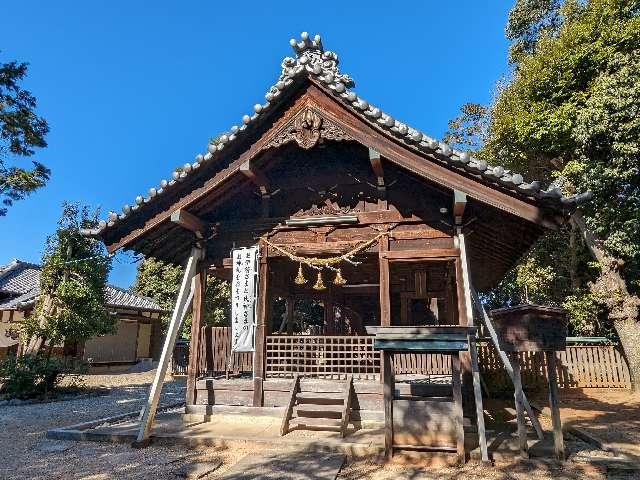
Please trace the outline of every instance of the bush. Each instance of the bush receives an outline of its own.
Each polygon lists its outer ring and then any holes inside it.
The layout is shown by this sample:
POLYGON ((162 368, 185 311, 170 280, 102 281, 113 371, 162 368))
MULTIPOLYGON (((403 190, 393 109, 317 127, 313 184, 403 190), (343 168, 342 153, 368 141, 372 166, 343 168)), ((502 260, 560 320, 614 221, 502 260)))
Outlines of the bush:
POLYGON ((0 377, 1 381, 0 392, 9 398, 17 398, 24 399, 38 397, 47 397, 56 387, 64 377, 67 372, 63 360, 59 358, 46 356, 42 354, 9 357, 0 363, 0 377))

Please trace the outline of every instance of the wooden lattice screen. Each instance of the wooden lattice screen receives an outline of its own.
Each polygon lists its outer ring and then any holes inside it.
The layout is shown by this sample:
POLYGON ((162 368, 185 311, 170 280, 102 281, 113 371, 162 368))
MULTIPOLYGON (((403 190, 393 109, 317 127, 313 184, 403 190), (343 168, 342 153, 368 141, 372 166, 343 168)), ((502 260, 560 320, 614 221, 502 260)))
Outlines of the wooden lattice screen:
POLYGON ((380 354, 373 349, 373 336, 290 336, 280 335, 278 336, 268 336, 266 340, 266 377, 290 377, 296 373, 305 376, 327 379, 344 379, 351 374, 356 379, 378 379, 380 371, 380 354))

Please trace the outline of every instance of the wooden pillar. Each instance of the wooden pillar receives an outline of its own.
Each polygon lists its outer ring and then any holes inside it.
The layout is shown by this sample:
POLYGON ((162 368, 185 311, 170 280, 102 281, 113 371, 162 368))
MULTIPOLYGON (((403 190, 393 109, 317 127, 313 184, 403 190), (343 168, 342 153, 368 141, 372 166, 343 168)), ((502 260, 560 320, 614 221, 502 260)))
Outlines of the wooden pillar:
POLYGON ((186 406, 194 405, 196 397, 196 382, 197 378, 200 373, 198 370, 200 349, 200 332, 203 319, 205 312, 205 295, 207 279, 207 269, 201 264, 194 279, 194 291, 192 313, 191 338, 189 346, 189 355, 187 375, 186 394, 186 406))
MULTIPOLYGON (((386 235, 379 238, 379 287, 380 309, 380 326, 390 326, 391 322, 390 313, 391 309, 390 304, 390 285, 389 262, 388 258, 383 254, 389 250, 389 239, 386 235)), ((386 384, 387 366, 384 353, 380 352, 380 360, 383 364, 380 380, 386 384)))
POLYGON ((545 351, 547 370, 549 394, 549 403, 551 412, 554 438, 554 451, 558 460, 565 460, 565 455, 564 444, 562 430, 560 413, 558 401, 557 376, 556 371, 556 353, 553 351, 545 351))
POLYGON ((389 239, 386 235, 379 238, 379 283, 380 305, 380 322, 381 326, 390 326, 391 322, 390 313, 391 309, 390 304, 390 287, 389 264, 389 260, 383 253, 389 251, 389 239))
POLYGON ((268 313, 268 267, 267 246, 261 241, 259 247, 258 283, 255 342, 254 377, 254 389, 253 406, 263 406, 262 382, 265 377, 266 332, 268 313))
POLYGON ((456 449, 459 463, 462 464, 465 462, 464 435, 463 413, 462 400, 462 393, 460 371, 460 356, 456 353, 451 354, 452 385, 454 405, 454 411, 456 430, 456 449))
POLYGON ((386 350, 382 352, 383 374, 384 381, 383 388, 384 413, 385 423, 385 458, 390 459, 393 455, 393 413, 394 385, 395 381, 394 376, 394 370, 393 353, 386 350))
MULTIPOLYGON (((481 458, 483 462, 489 462, 486 438, 482 397, 476 340, 476 335, 468 334, 469 347, 468 358, 471 367, 474 399, 476 420, 478 429, 479 445, 481 450, 481 458)), ((465 314, 468 326, 474 326, 473 309, 473 303, 471 293, 471 284, 469 262, 467 257, 465 237, 461 230, 461 227, 457 227, 457 241, 460 252, 460 270, 459 275, 462 280, 465 314)), ((466 360, 465 356, 461 356, 462 360, 466 360)))
POLYGON ((525 419, 524 400, 524 395, 522 387, 519 360, 517 351, 510 354, 512 367, 513 367, 513 380, 515 392, 514 394, 516 411, 517 429, 520 453, 523 458, 528 458, 528 452, 527 435, 525 419))
MULTIPOLYGON (((461 351, 459 354, 461 366, 462 378, 463 404, 465 414, 469 417, 473 418, 475 414, 474 402, 470 401, 473 395, 473 379, 470 351, 461 351)), ((455 259, 456 275, 457 298, 458 310, 458 324, 463 325, 473 325, 473 316, 469 317, 469 313, 467 309, 465 292, 463 278, 463 268, 461 258, 455 259)))

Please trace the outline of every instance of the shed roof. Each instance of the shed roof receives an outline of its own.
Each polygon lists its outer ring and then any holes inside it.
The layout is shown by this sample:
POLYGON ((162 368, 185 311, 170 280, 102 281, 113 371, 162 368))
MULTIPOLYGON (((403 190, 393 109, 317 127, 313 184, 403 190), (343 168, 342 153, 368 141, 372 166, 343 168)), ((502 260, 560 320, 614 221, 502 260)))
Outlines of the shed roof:
MULTIPOLYGON (((40 283, 41 265, 21 261, 16 259, 8 264, 0 266, 0 310, 21 309, 32 305, 40 294, 40 283)), ((105 292, 106 297, 105 302, 109 307, 118 308, 127 308, 152 311, 163 311, 162 307, 152 299, 112 285, 107 285, 105 292)))

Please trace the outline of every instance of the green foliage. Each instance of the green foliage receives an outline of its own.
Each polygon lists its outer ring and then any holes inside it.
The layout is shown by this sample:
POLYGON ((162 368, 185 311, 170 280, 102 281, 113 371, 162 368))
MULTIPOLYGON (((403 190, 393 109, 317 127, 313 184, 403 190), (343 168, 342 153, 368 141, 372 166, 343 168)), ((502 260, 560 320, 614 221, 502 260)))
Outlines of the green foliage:
POLYGON ((473 103, 467 103, 461 106, 459 115, 448 122, 448 129, 444 136, 443 140, 455 147, 465 150, 477 150, 485 143, 486 139, 489 121, 489 109, 481 104, 473 103))
MULTIPOLYGON (((171 311, 173 310, 183 276, 183 268, 150 257, 143 260, 139 265, 135 282, 132 288, 135 292, 154 299, 166 310, 171 311)), ((208 277, 205 297, 205 313, 203 321, 203 325, 220 326, 229 325, 230 313, 231 306, 230 301, 231 294, 230 283, 212 276, 208 277)), ((191 315, 187 315, 182 330, 182 335, 185 339, 190 337, 191 315)), ((164 326, 166 327, 169 317, 163 317, 164 326)))
POLYGON ((183 274, 183 268, 151 258, 145 258, 138 266, 135 282, 132 288, 133 292, 152 298, 164 309, 170 311, 172 310, 179 290, 183 274))
POLYGON ((48 124, 45 119, 36 115, 36 99, 30 92, 21 88, 20 83, 24 78, 27 72, 27 64, 13 61, 6 63, 0 63, 0 198, 4 207, 0 207, 0 216, 5 215, 14 201, 21 199, 38 188, 42 187, 48 180, 51 171, 39 162, 34 162, 31 169, 7 165, 7 156, 32 156, 35 152, 34 148, 43 148, 47 146, 45 137, 49 130, 48 124))
POLYGON ((23 324, 23 334, 28 338, 38 338, 49 341, 50 345, 58 344, 64 341, 81 342, 95 336, 114 332, 116 318, 108 312, 105 306, 105 289, 107 277, 111 266, 111 260, 100 241, 82 236, 79 230, 96 227, 98 220, 98 211, 91 213, 86 206, 82 207, 77 204, 65 203, 56 233, 48 238, 44 254, 40 285, 40 296, 33 311, 23 324))
MULTIPOLYGON (((498 92, 489 110, 490 118, 485 142, 479 147, 478 156, 492 160, 528 177, 548 183, 559 176, 566 194, 591 190, 594 199, 581 207, 589 227, 603 240, 607 254, 624 261, 622 273, 632 294, 640 289, 640 120, 640 9, 636 0, 517 0, 510 14, 506 32, 511 41, 510 60, 514 68, 508 79, 499 85, 498 92)), ((602 303, 590 291, 590 284, 600 273, 599 266, 593 264, 578 234, 569 230, 547 234, 493 293, 485 295, 491 306, 517 303, 523 300, 522 287, 527 284, 531 300, 565 306, 569 311, 573 333, 611 335, 611 325, 604 320, 602 303), (537 293, 531 297, 531 284, 537 293), (547 286, 536 291, 536 284, 547 286)), ((483 126, 457 127, 462 137, 469 131, 483 126)), ((466 116, 472 122, 480 120, 466 116)))
POLYGON ((46 396, 53 391, 63 378, 66 371, 62 358, 51 358, 42 354, 36 355, 25 355, 17 357, 9 357, 0 362, 0 376, 1 386, 0 393, 10 398, 18 398, 23 399, 46 396))
POLYGON ((556 33, 561 21, 559 9, 561 0, 516 0, 514 7, 510 11, 506 28, 506 37, 513 42, 509 51, 509 59, 511 63, 517 63, 526 55, 532 53, 540 37, 556 33))
POLYGON ((562 306, 568 311, 572 333, 573 335, 582 336, 587 336, 604 335, 610 337, 615 337, 615 334, 606 321, 606 309, 600 297, 596 294, 585 292, 581 292, 575 295, 571 295, 567 296, 562 306))

